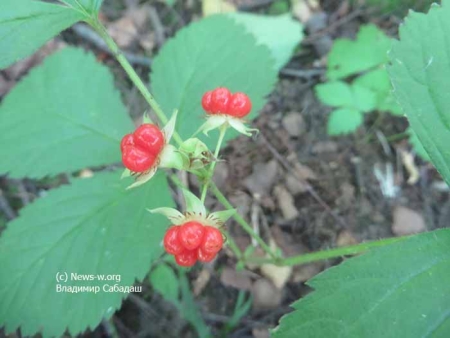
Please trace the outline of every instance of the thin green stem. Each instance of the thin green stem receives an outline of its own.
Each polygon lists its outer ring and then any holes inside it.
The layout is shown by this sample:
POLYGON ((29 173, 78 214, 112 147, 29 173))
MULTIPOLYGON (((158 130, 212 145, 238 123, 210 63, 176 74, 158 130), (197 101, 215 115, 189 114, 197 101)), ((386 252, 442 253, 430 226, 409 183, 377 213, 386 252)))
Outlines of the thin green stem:
MULTIPOLYGON (((139 76, 126 58, 121 51, 115 42, 107 32, 104 26, 100 22, 96 21, 94 22, 89 22, 89 23, 103 39, 109 48, 113 53, 119 63, 123 68, 131 80, 138 89, 157 116, 162 123, 165 124, 169 121, 167 117, 158 104, 155 99, 139 76)), ((174 133, 173 137, 178 144, 181 144, 183 141, 178 133, 174 133)))
MULTIPOLYGON (((273 263, 274 260, 278 260, 279 258, 264 241, 253 229, 241 215, 235 212, 234 218, 250 236, 254 238, 264 251, 269 254, 272 259, 269 261, 273 263)), ((214 182, 210 182, 211 190, 214 194, 218 200, 225 208, 230 209, 235 208, 231 204, 217 187, 214 182)))
POLYGON ((210 166, 207 175, 206 180, 202 188, 201 199, 201 200, 204 204, 207 193, 208 187, 214 175, 214 171, 217 163, 220 151, 227 128, 227 125, 222 125, 220 128, 220 132, 219 137, 214 154, 214 159, 215 159, 210 166))
POLYGON ((400 140, 409 137, 410 135, 409 133, 405 131, 405 132, 394 134, 386 137, 386 140, 390 142, 400 140))
POLYGON ((259 264, 273 263, 282 266, 294 266, 333 258, 342 257, 342 256, 359 254, 367 251, 373 248, 389 245, 406 239, 408 237, 398 237, 396 238, 388 238, 375 241, 367 242, 355 245, 320 251, 301 255, 278 259, 274 262, 272 259, 256 258, 247 257, 247 261, 252 263, 259 264))

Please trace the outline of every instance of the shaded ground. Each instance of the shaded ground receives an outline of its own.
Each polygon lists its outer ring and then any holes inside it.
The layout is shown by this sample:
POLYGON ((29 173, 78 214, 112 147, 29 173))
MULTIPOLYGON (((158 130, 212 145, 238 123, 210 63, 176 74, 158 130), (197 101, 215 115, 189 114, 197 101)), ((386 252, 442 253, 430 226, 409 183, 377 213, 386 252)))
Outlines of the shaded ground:
MULTIPOLYGON (((218 166, 217 183, 245 217, 250 220, 266 239, 273 240, 287 255, 291 255, 391 236, 411 230, 410 224, 423 221, 427 230, 444 227, 450 213, 450 202, 447 190, 442 191, 439 176, 429 164, 415 158, 420 177, 415 184, 407 184, 409 174, 401 160, 402 151, 410 152, 409 145, 401 139, 388 144, 384 139, 404 131, 407 124, 404 119, 386 116, 381 121, 374 115, 366 117, 366 128, 349 137, 330 138, 326 133, 326 123, 329 110, 317 102, 312 89, 321 79, 320 75, 308 73, 307 70, 324 63, 317 51, 317 41, 344 36, 354 36, 360 24, 368 21, 375 22, 391 36, 395 36, 399 20, 391 15, 384 15, 358 8, 345 7, 343 2, 323 1, 322 7, 328 16, 327 23, 332 28, 308 38, 286 68, 295 71, 293 76, 282 75, 268 103, 255 123, 262 134, 255 140, 240 138, 230 143, 222 156, 225 161, 218 166), (393 199, 385 195, 374 173, 374 167, 385 173, 387 165, 392 167, 398 192, 393 199), (393 228, 394 214, 403 221, 401 229, 393 228)), ((243 337, 267 337, 267 328, 274 327, 281 316, 291 310, 288 305, 310 291, 304 282, 322 270, 339 262, 335 260, 295 268, 282 288, 275 288, 269 274, 249 268, 239 274, 233 273, 236 261, 225 251, 212 266, 197 266, 189 274, 203 318, 216 336, 243 337), (240 289, 253 293, 253 307, 234 329, 225 334, 223 328, 230 318, 240 289), (264 299, 264 294, 270 294, 270 299, 264 299)), ((195 337, 196 333, 179 315, 178 311, 145 284, 145 292, 128 298, 111 323, 104 323, 93 333, 84 336, 127 337, 195 337)), ((20 208, 53 187, 66 182, 65 176, 39 181, 0 179, 0 187, 2 192, 0 226, 13 217, 20 208)), ((112 66, 120 89, 124 90, 124 99, 134 116, 140 116, 146 106, 120 70, 108 55, 70 30, 62 34, 66 43, 81 44, 97 52, 99 59, 112 66)), ((171 36, 175 31, 200 15, 200 3, 187 1, 172 8, 157 3, 154 8, 163 26, 164 38, 171 36)), ((127 0, 106 1, 105 20, 113 21, 122 18, 127 0)), ((0 94, 4 94, 33 63, 21 70, 2 72, 0 94)), ((230 223, 229 230, 242 249, 249 245, 249 239, 236 224, 230 223)), ((262 2, 242 1, 237 5, 259 12, 267 12, 271 1, 262 2)), ((142 42, 129 45, 128 51, 139 55, 143 51, 142 42)), ((162 42, 153 35, 151 48, 147 50, 151 57, 162 42)), ((145 75, 148 71, 146 67, 138 64, 138 69, 145 75)), ((211 198, 208 202, 213 209, 217 203, 211 198)), ((194 190, 196 182, 189 180, 194 190)))

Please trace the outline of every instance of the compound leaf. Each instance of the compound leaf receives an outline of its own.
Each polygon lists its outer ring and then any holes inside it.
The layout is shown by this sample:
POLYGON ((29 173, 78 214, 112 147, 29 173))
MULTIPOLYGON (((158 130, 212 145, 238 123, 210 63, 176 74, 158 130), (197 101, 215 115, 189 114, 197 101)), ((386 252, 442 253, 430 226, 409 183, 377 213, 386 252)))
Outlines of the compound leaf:
POLYGON ((141 189, 125 190, 129 183, 119 179, 121 173, 117 172, 96 174, 93 178, 75 180, 71 185, 52 190, 44 197, 23 209, 20 217, 9 224, 0 239, 0 326, 6 325, 8 333, 20 326, 24 336, 32 335, 41 330, 44 336, 61 336, 66 329, 74 336, 89 327, 94 329, 102 318, 110 318, 127 293, 107 291, 116 284, 121 287, 132 286, 136 279, 142 280, 153 260, 159 257, 162 251, 160 244, 167 223, 163 217, 150 214, 145 208, 173 204, 164 174, 159 174, 141 189), (62 287, 100 287, 97 293, 87 291, 71 292, 58 291, 58 284, 62 287), (74 280, 71 274, 94 275, 94 280, 74 280), (67 274, 67 281, 56 281, 56 274, 67 274), (96 275, 104 275, 108 280, 100 280, 96 275))
POLYGON ((387 54, 392 44, 392 40, 386 36, 383 32, 373 25, 362 26, 355 41, 347 39, 337 39, 328 57, 328 62, 327 77, 331 80, 335 80, 344 78, 350 75, 359 73, 387 62, 388 58, 387 54))
POLYGON ((327 131, 329 135, 338 135, 350 133, 354 131, 362 124, 363 120, 363 116, 361 112, 355 109, 349 108, 339 108, 331 113, 328 120, 327 131))
POLYGON ((26 177, 39 178, 67 171, 75 171, 86 167, 103 165, 120 161, 119 143, 122 136, 134 128, 121 101, 119 93, 115 90, 112 75, 108 69, 96 62, 94 55, 86 53, 82 49, 67 48, 47 58, 42 66, 35 69, 9 93, 0 107, 0 173, 8 173, 12 177, 26 177))
POLYGON ((293 304, 295 311, 283 317, 278 327, 272 333, 273 338, 343 337, 350 338, 370 337, 375 338, 406 337, 413 338, 426 337, 441 338, 450 336, 450 230, 446 229, 419 235, 385 247, 374 249, 363 255, 346 261, 338 266, 329 269, 310 280, 307 284, 316 290, 311 294, 293 304))
POLYGON ((30 0, 0 0, 0 69, 3 69, 15 62, 30 55, 46 42, 66 28, 83 19, 83 15, 81 13, 64 6, 30 0))
MULTIPOLYGON (((175 37, 165 44, 152 66, 151 83, 155 97, 166 113, 179 109, 177 128, 183 139, 190 138, 196 131, 206 115, 201 106, 202 95, 207 91, 220 86, 228 87, 232 92, 242 91, 248 94, 252 101, 253 107, 250 117, 254 117, 265 103, 265 98, 270 92, 277 78, 276 72, 269 48, 258 44, 251 34, 242 34, 243 28, 231 18, 224 15, 215 15, 206 18, 179 31, 175 37)), ((211 137, 205 142, 210 146, 214 145, 218 137, 218 133, 210 133, 211 137)))
POLYGON ((434 4, 428 14, 424 14, 411 12, 400 29, 400 41, 395 43, 390 56, 392 64, 388 69, 395 89, 394 93, 407 116, 411 126, 435 166, 449 185, 450 183, 450 94, 449 90, 450 84, 450 68, 449 64, 450 52, 450 1, 443 1, 442 7, 434 4))
POLYGON ((353 96, 351 88, 348 84, 342 81, 333 81, 331 82, 327 82, 323 84, 316 85, 315 88, 316 94, 320 101, 325 104, 333 107, 350 106, 353 104, 353 96))

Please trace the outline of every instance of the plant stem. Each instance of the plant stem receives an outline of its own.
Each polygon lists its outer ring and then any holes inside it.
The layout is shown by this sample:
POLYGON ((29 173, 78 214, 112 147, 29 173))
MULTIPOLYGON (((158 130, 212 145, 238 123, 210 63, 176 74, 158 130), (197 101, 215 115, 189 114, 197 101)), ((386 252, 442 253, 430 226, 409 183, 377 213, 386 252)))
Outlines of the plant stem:
MULTIPOLYGON (((273 263, 274 261, 279 259, 279 257, 273 253, 271 249, 257 233, 253 229, 245 220, 242 216, 237 213, 234 216, 234 218, 250 236, 254 238, 265 252, 270 255, 272 259, 268 260, 273 263)), ((235 208, 231 204, 217 187, 214 182, 211 182, 211 190, 214 194, 218 200, 225 208, 230 209, 235 208)))
POLYGON ((215 167, 217 163, 220 151, 225 134, 228 126, 223 124, 220 128, 220 133, 219 137, 214 154, 214 160, 210 166, 207 175, 206 180, 202 188, 201 198, 202 204, 203 202, 204 204, 207 193, 208 187, 212 179, 213 179, 215 167))
MULTIPOLYGON (((98 21, 88 22, 104 40, 107 45, 113 53, 119 63, 123 68, 131 80, 138 89, 157 116, 162 123, 165 124, 169 121, 167 117, 158 104, 155 99, 139 76, 126 58, 121 51, 115 42, 107 32, 104 26, 98 21)), ((177 143, 181 144, 182 140, 178 133, 174 133, 174 138, 177 143)))
POLYGON ((282 266, 289 266, 300 265, 317 261, 340 257, 348 255, 353 255, 365 252, 372 248, 381 247, 401 241, 408 238, 406 235, 405 237, 389 238, 383 239, 376 241, 367 242, 355 245, 320 251, 302 255, 278 259, 274 262, 272 259, 256 258, 248 257, 246 261, 257 264, 263 264, 270 263, 282 266))

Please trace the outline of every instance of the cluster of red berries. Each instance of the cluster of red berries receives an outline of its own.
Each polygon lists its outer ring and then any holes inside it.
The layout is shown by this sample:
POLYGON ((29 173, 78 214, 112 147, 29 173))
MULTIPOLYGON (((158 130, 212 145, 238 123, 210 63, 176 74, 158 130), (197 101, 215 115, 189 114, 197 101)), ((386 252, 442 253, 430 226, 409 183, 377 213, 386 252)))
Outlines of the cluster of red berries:
POLYGON ((150 124, 141 124, 132 134, 128 134, 123 137, 121 143, 122 161, 126 168, 133 172, 144 172, 151 168, 155 163, 165 144, 164 136, 162 132, 156 125, 150 124))
POLYGON ((205 93, 202 98, 202 105, 204 110, 209 114, 214 115, 219 114, 223 114, 238 118, 242 118, 249 114, 251 110, 252 106, 251 100, 249 98, 246 94, 239 92, 232 94, 228 89, 223 87, 220 87, 205 93))
POLYGON ((206 226, 194 221, 191 221, 179 226, 171 226, 167 231, 164 237, 164 247, 167 253, 174 255, 177 264, 181 266, 188 267, 193 266, 197 260, 201 262, 208 262, 212 261, 223 246, 223 238, 222 234, 217 228, 210 226, 206 226))

